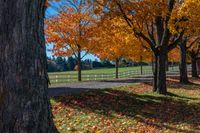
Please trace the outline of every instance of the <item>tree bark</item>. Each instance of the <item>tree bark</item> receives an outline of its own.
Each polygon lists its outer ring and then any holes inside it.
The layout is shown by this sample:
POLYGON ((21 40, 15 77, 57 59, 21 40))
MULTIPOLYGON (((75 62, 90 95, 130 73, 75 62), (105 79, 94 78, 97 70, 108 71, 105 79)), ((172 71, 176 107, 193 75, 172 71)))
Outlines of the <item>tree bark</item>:
POLYGON ((78 71, 78 81, 82 81, 81 67, 81 50, 79 50, 78 53, 78 58, 77 56, 78 60, 77 58, 78 71))
POLYGON ((189 82, 188 79, 187 70, 186 55, 187 54, 186 49, 187 51, 186 46, 186 42, 183 42, 179 44, 180 50, 180 56, 181 54, 180 61, 180 67, 179 65, 180 73, 180 83, 188 83, 189 82))
POLYGON ((155 55, 155 66, 153 72, 154 77, 153 84, 153 92, 156 92, 157 88, 157 82, 158 68, 158 55, 155 55))
POLYGON ((169 64, 168 55, 167 53, 166 62, 166 71, 169 71, 169 64))
POLYGON ((52 118, 51 108, 48 95, 48 81, 46 67, 47 67, 44 34, 44 20, 45 4, 45 0, 0 0, 0 65, 0 133, 54 133, 58 131, 55 128, 53 123, 52 118))
POLYGON ((194 77, 198 78, 199 76, 198 77, 197 65, 197 61, 195 57, 193 58, 192 59, 192 77, 194 77))
POLYGON ((119 77, 119 59, 117 57, 115 65, 116 71, 116 79, 120 78, 119 77))
POLYGON ((164 44, 159 52, 158 61, 158 66, 157 70, 158 68, 157 81, 157 89, 156 91, 160 94, 165 94, 167 93, 166 78, 166 61, 167 53, 167 49, 165 45, 164 44))

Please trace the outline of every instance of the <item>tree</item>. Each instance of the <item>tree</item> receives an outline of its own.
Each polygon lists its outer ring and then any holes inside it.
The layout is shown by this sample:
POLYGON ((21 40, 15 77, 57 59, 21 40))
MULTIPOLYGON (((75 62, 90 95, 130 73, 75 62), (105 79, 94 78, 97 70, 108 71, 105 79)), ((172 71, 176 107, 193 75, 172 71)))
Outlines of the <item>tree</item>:
POLYGON ((142 39, 143 40, 148 44, 155 57, 155 70, 156 70, 154 74, 154 91, 156 91, 161 94, 167 94, 166 79, 166 63, 168 56, 168 52, 176 46, 183 34, 183 32, 181 32, 181 34, 172 35, 169 28, 170 20, 173 16, 173 12, 176 12, 177 7, 179 7, 178 4, 182 4, 177 1, 173 0, 160 1, 156 0, 131 1, 117 0, 110 2, 109 3, 104 0, 102 3, 102 1, 98 1, 99 5, 108 5, 108 13, 115 16, 115 15, 119 16, 120 15, 127 23, 127 24, 132 30, 135 36, 142 39))
POLYGON ((52 116, 50 104, 49 99, 47 95, 48 81, 46 69, 47 63, 46 61, 44 33, 43 32, 44 26, 44 22, 45 0, 25 0, 27 1, 21 0, 0 0, 0 52, 1 56, 0 61, 0 106, 0 132, 5 133, 25 133, 29 132, 38 133, 53 133, 57 132, 55 128, 52 120, 52 116))
POLYGON ((67 67, 68 66, 70 71, 74 70, 76 61, 73 57, 68 57, 67 63, 67 67))
POLYGON ((138 43, 138 40, 137 39, 133 37, 133 35, 129 33, 131 30, 127 28, 126 23, 124 20, 118 17, 114 17, 116 18, 106 18, 102 20, 99 24, 97 29, 95 30, 96 36, 95 44, 97 45, 93 51, 93 53, 97 55, 100 59, 105 59, 110 60, 115 62, 116 74, 116 76, 114 77, 118 78, 119 68, 119 63, 122 58, 130 58, 130 55, 132 55, 134 48, 136 49, 136 47, 133 46, 138 43))
POLYGON ((66 71, 67 69, 67 64, 66 59, 61 57, 57 57, 55 61, 57 66, 58 66, 58 70, 61 71, 66 71))
POLYGON ((47 20, 46 23, 46 33, 47 41, 48 45, 49 43, 54 45, 53 50, 54 55, 57 56, 70 56, 74 55, 77 60, 78 70, 78 80, 81 81, 81 60, 94 46, 90 41, 92 40, 93 36, 93 32, 92 32, 95 27, 94 25, 95 19, 92 12, 90 4, 85 1, 73 0, 67 0, 63 7, 62 5, 60 10, 59 12, 60 14, 47 20), (86 54, 82 55, 83 51, 86 54))
MULTIPOLYGON (((180 82, 185 83, 189 82, 188 81, 187 72, 186 59, 186 55, 189 49, 190 53, 189 51, 190 58, 192 56, 195 58, 196 53, 198 50, 194 52, 194 50, 191 55, 191 47, 193 47, 199 39, 200 28, 199 22, 200 16, 198 12, 200 11, 200 5, 199 0, 185 0, 181 7, 177 11, 172 20, 172 23, 176 22, 176 26, 173 25, 175 24, 171 24, 171 31, 175 33, 180 32, 180 29, 182 29, 185 31, 185 35, 183 36, 182 40, 179 44, 181 55, 180 75, 180 82), (176 21, 182 19, 184 21, 176 21)), ((195 76, 195 70, 196 65, 194 65, 195 64, 195 60, 193 60, 193 71, 193 76, 195 76)))
POLYGON ((195 42, 197 43, 194 43, 194 45, 190 47, 188 51, 187 51, 191 59, 192 69, 192 77, 194 77, 198 78, 199 77, 197 69, 197 60, 199 59, 200 49, 200 43, 199 42, 195 42))

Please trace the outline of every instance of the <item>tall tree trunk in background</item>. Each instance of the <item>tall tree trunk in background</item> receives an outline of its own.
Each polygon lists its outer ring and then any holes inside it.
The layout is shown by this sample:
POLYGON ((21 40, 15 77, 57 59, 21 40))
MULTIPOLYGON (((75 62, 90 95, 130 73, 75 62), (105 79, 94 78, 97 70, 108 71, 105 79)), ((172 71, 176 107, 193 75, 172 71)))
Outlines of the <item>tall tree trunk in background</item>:
POLYGON ((196 57, 193 57, 192 60, 192 77, 197 77, 195 78, 200 77, 198 75, 197 66, 197 62, 196 57))
POLYGON ((168 55, 167 53, 166 62, 166 71, 169 71, 169 62, 168 55))
POLYGON ((154 80, 153 81, 153 92, 156 92, 157 88, 157 83, 158 69, 158 55, 155 54, 155 65, 153 71, 154 80))
POLYGON ((119 75, 119 59, 117 58, 115 62, 117 62, 115 64, 116 72, 116 76, 115 76, 117 80, 119 77, 118 73, 119 75))
POLYGON ((47 66, 45 49, 44 30, 44 24, 45 0, 0 0, 0 69, 0 133, 53 133, 57 132, 55 128, 52 120, 52 116, 50 104, 48 94, 48 81, 46 68, 47 66))
POLYGON ((77 61, 78 69, 78 81, 82 81, 81 68, 81 51, 79 46, 77 61))
POLYGON ((156 91, 160 94, 165 94, 167 93, 166 78, 166 63, 167 51, 168 51, 166 47, 168 46, 164 45, 160 48, 162 49, 159 51, 158 60, 158 66, 157 70, 158 68, 157 81, 157 89, 156 91))
POLYGON ((188 83, 189 81, 188 80, 187 69, 186 54, 187 54, 186 49, 186 41, 182 41, 179 45, 180 49, 180 56, 181 54, 180 61, 180 67, 179 65, 180 73, 180 83, 188 83))

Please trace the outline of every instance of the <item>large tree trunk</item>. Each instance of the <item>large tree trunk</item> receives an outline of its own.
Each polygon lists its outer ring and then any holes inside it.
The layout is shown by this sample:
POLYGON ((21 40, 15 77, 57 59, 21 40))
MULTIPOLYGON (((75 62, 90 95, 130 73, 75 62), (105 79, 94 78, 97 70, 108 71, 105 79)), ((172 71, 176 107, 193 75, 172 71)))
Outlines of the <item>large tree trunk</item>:
POLYGON ((169 71, 169 59, 167 58, 169 58, 167 53, 166 62, 166 71, 169 71))
POLYGON ((186 55, 187 54, 186 51, 186 42, 181 43, 179 44, 180 50, 180 56, 181 54, 180 61, 180 68, 179 66, 180 72, 180 83, 188 83, 189 82, 188 79, 187 70, 186 55))
POLYGON ((48 94, 48 81, 46 69, 46 59, 45 48, 44 31, 43 33, 44 26, 44 22, 45 0, 0 0, 0 133, 52 133, 57 132, 53 124, 50 104, 48 94))
POLYGON ((165 94, 167 93, 166 78, 166 65, 167 49, 165 45, 163 46, 162 47, 159 53, 158 60, 158 66, 157 70, 158 68, 157 81, 157 89, 156 91, 160 94, 165 94))
POLYGON ((78 81, 82 81, 81 68, 81 51, 79 49, 77 62, 78 68, 78 81))
POLYGON ((119 77, 119 59, 117 57, 115 65, 116 71, 116 79, 120 78, 119 77))
POLYGON ((153 83, 153 92, 156 92, 157 88, 157 82, 158 68, 158 55, 155 55, 155 65, 153 69, 153 74, 154 78, 153 83))
POLYGON ((192 77, 196 77, 196 78, 200 76, 198 76, 197 65, 197 61, 195 57, 193 58, 192 59, 192 77))

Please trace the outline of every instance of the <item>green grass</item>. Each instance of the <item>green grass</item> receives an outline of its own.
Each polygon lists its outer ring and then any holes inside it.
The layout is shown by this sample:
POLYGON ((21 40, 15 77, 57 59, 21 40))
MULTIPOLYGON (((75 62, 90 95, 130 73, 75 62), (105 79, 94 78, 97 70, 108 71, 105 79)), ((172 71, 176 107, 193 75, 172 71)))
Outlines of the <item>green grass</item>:
MULTIPOLYGON (((115 73, 115 68, 100 68, 98 69, 86 70, 82 70, 82 74, 110 74, 115 73)), ((135 70, 140 71, 140 66, 136 66, 134 67, 121 67, 119 68, 119 72, 125 72, 131 70, 135 70)), ((51 75, 52 74, 77 74, 77 71, 67 71, 65 72, 52 72, 48 73, 51 75)), ((143 66, 143 69, 146 70, 152 70, 152 67, 150 66, 143 66)))
MULTIPOLYGON (((99 68, 101 69, 86 70, 82 70, 82 81, 94 80, 98 80, 113 79, 115 78, 115 68, 99 68), (89 74, 89 78, 88 76, 89 74)), ((49 73, 50 83, 51 81, 51 86, 60 85, 68 83, 77 82, 78 77, 77 75, 77 71, 68 71, 64 72, 57 72, 49 73), (56 80, 57 78, 57 82, 56 80)), ((140 75, 140 66, 137 66, 133 67, 123 67, 119 68, 119 76, 120 78, 125 77, 130 77, 130 76, 126 74, 127 75, 120 75, 120 73, 131 71, 134 71, 135 73, 135 75, 140 75)), ((152 67, 150 66, 143 66, 143 71, 147 73, 147 71, 152 71, 152 67)), ((132 75, 134 75, 133 73, 132 75)))
MULTIPOLYGON (((114 79, 115 77, 115 68, 102 68, 100 69, 86 70, 82 70, 82 81, 95 80, 107 80, 114 79)), ((60 86, 65 84, 68 83, 78 82, 77 79, 78 79, 77 75, 77 71, 68 71, 64 72, 57 72, 49 73, 50 83, 51 81, 51 86, 60 86)), ((133 67, 123 67, 119 68, 119 78, 131 78, 136 76, 140 76, 141 74, 141 68, 140 66, 137 66, 133 67)), ((152 72, 152 67, 150 66, 143 66, 143 75, 147 74, 151 74, 152 72)), ((178 70, 178 67, 174 67, 174 69, 178 70)), ((172 70, 172 68, 169 69, 172 70)))
POLYGON ((54 119, 56 126, 61 133, 66 133, 79 132, 88 133, 92 132, 101 133, 109 132, 113 133, 124 132, 135 132, 141 133, 145 132, 152 133, 170 133, 185 132, 198 133, 200 130, 200 85, 184 85, 176 84, 170 85, 168 90, 169 92, 167 96, 165 96, 154 93, 151 92, 151 86, 147 84, 135 84, 135 85, 110 89, 100 90, 96 91, 92 91, 85 93, 52 98, 51 101, 53 108, 54 119))

